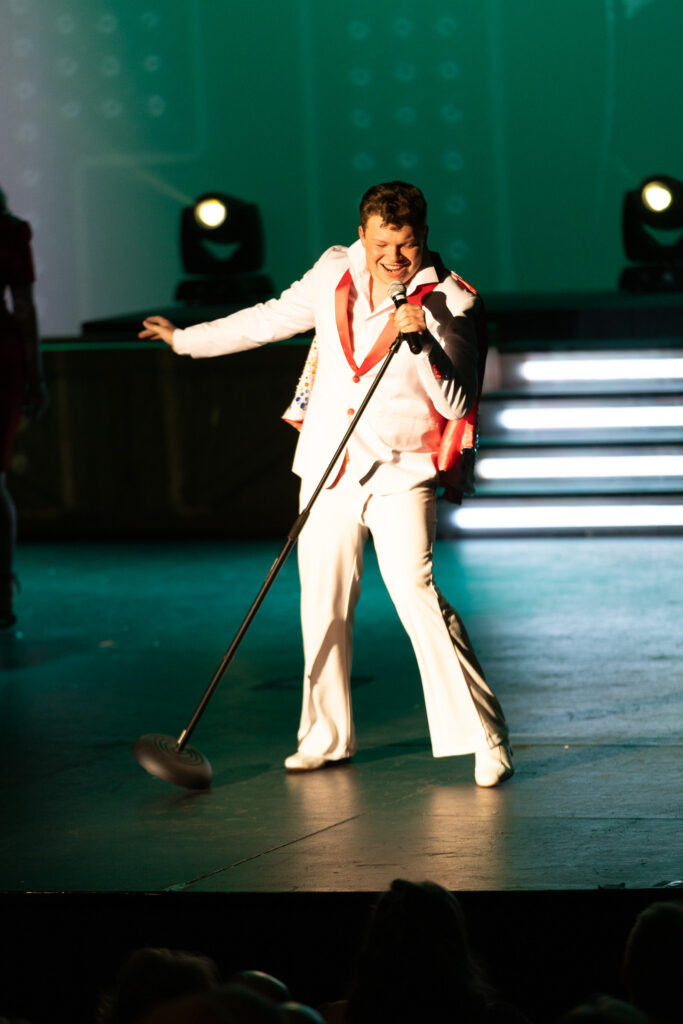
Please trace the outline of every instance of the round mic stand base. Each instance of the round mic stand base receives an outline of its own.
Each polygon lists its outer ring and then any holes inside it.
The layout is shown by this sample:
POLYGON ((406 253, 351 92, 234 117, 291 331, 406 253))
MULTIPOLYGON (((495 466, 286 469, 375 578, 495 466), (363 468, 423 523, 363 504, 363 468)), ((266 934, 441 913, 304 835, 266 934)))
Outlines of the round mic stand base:
POLYGON ((138 738, 131 747, 132 754, 143 768, 151 775, 181 787, 200 790, 209 788, 212 780, 212 771, 210 762, 199 752, 189 745, 179 749, 177 740, 170 736, 159 734, 147 734, 138 738))

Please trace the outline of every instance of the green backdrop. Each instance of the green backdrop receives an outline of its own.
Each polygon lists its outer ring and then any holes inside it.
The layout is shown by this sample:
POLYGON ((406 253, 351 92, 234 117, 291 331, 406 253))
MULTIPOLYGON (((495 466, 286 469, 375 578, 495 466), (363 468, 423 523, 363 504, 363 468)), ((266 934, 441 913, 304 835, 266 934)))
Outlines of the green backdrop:
POLYGON ((614 289, 621 268, 620 211, 623 193, 652 172, 683 176, 680 88, 680 45, 683 5, 677 0, 425 0, 415 2, 295 0, 1 0, 0 63, 1 128, 0 180, 15 211, 34 224, 41 326, 49 335, 72 334, 83 320, 168 306, 181 273, 177 239, 180 208, 205 189, 216 188, 260 204, 265 224, 268 268, 279 289, 301 274, 327 245, 355 239, 358 197, 373 182, 398 177, 420 184, 430 203, 431 240, 451 266, 486 292, 614 289))

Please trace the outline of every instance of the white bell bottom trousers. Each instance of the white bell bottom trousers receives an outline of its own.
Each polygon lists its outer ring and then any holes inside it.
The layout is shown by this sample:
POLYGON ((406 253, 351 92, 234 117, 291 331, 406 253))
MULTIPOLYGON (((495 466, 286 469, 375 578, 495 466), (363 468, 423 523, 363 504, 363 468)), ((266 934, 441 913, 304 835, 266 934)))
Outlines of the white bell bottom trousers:
POLYGON ((385 495, 373 495, 364 487, 347 485, 321 491, 298 540, 298 554, 302 596, 301 609, 305 665, 303 702, 298 739, 300 752, 333 760, 353 755, 356 748, 350 687, 354 612, 360 594, 364 544, 371 533, 382 577, 413 647, 422 681, 433 754, 438 757, 471 753, 507 741, 508 731, 500 704, 488 686, 461 619, 436 588, 432 574, 432 553, 435 525, 435 492, 431 486, 385 495))

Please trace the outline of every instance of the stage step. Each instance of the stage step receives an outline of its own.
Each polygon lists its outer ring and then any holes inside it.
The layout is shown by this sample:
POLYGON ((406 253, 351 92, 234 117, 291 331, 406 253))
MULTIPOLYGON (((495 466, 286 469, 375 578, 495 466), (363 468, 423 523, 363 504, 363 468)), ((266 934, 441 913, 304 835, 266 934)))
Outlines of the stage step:
POLYGON ((567 343, 565 350, 492 352, 480 408, 479 451, 475 475, 476 493, 460 509, 442 508, 439 523, 440 535, 521 533, 683 531, 683 344, 672 341, 665 347, 660 341, 657 348, 594 349, 567 343))

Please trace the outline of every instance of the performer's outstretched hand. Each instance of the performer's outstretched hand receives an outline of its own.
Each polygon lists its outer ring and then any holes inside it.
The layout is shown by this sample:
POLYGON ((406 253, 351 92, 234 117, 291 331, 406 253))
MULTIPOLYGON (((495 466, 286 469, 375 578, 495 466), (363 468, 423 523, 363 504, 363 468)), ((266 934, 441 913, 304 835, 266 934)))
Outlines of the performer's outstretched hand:
POLYGON ((144 319, 143 324, 145 329, 139 332, 138 336, 140 339, 161 340, 172 347, 173 334, 175 329, 175 325, 165 318, 160 316, 151 316, 144 319))

